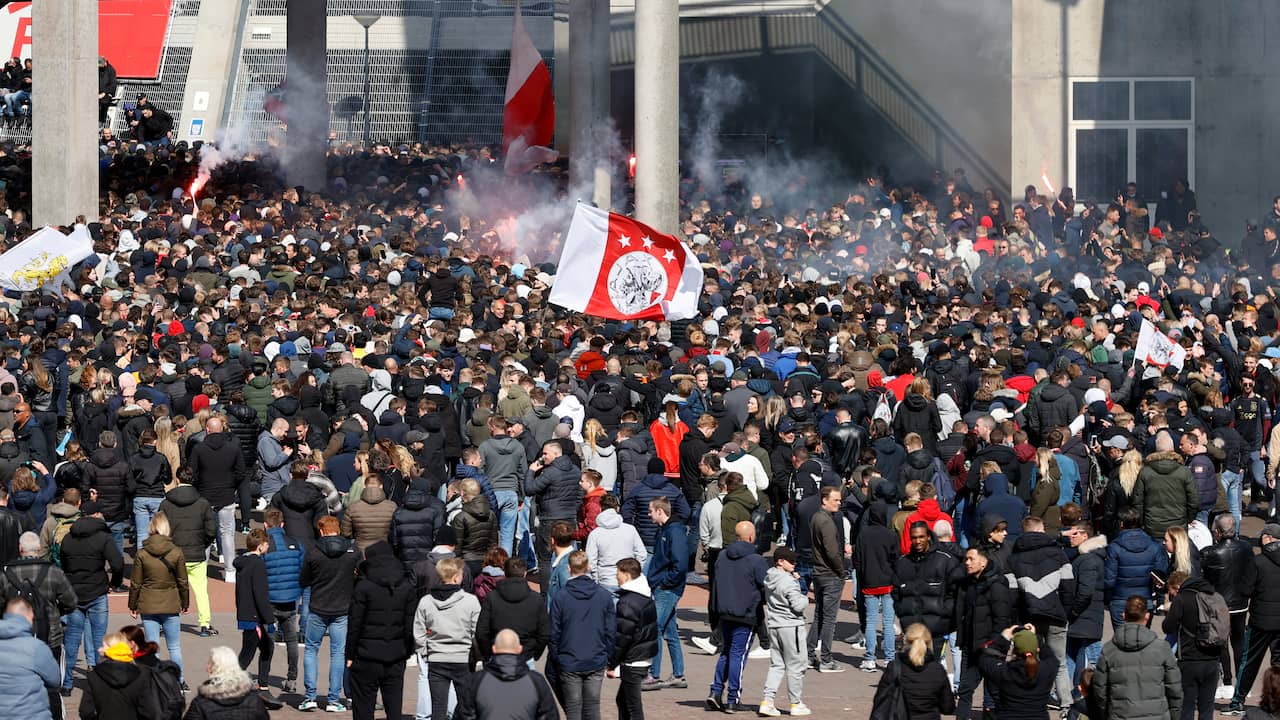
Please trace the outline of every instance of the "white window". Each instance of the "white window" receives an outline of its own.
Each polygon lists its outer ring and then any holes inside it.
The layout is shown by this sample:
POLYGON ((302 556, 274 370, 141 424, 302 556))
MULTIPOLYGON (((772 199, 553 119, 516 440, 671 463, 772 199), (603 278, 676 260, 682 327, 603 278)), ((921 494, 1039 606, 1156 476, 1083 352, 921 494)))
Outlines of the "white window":
POLYGON ((1084 201, 1110 202, 1129 181, 1136 181, 1142 201, 1154 203, 1180 179, 1187 179, 1194 188, 1194 80, 1190 78, 1072 78, 1071 82, 1071 101, 1069 109, 1069 177, 1077 199, 1084 201))

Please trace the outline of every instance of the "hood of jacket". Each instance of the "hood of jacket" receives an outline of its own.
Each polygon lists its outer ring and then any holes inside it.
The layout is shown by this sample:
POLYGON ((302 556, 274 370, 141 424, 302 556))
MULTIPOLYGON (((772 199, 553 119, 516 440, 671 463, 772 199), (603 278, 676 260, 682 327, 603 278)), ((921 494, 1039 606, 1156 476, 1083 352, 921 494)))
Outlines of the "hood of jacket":
POLYGON ((487 520, 491 514, 488 499, 484 494, 480 494, 474 498, 463 503, 462 510, 473 517, 479 520, 487 520))
POLYGON ((527 580, 523 578, 505 578, 498 581, 494 590, 506 601, 513 604, 517 604, 529 598, 532 594, 527 580))
POLYGON ((1076 548, 1078 553, 1082 555, 1092 552, 1101 552, 1105 554, 1107 546, 1107 538, 1103 535, 1096 535, 1087 539, 1076 548))
POLYGON ((602 510, 596 517, 596 526, 610 530, 618 528, 623 525, 623 520, 618 512, 610 508, 602 510))
POLYGON ((300 409, 301 405, 299 399, 292 396, 283 396, 273 400, 271 407, 275 409, 278 413, 287 417, 295 415, 300 409))
POLYGON ((1047 547, 1060 548, 1058 538, 1042 532, 1026 532, 1017 538, 1014 544, 1013 551, 1015 553, 1038 550, 1047 547))
POLYGON ((723 553, 733 560, 738 560, 756 553, 756 549, 754 544, 743 541, 736 540, 723 549, 723 553))
POLYGON ((199 695, 222 705, 238 704, 251 690, 251 678, 246 672, 233 672, 226 675, 210 677, 199 686, 197 690, 199 695))
POLYGON ((431 590, 429 594, 430 600, 438 609, 446 611, 454 607, 465 598, 467 594, 457 585, 441 585, 431 590))
POLYGON ((391 427, 400 423, 404 420, 399 413, 393 410, 386 410, 378 417, 378 425, 385 427, 391 427))
POLYGON ((385 501, 387 498, 384 490, 379 487, 364 487, 361 493, 360 500, 371 505, 375 505, 385 501))
POLYGON ((393 588, 409 580, 406 575, 405 570, 399 559, 389 553, 366 558, 361 562, 359 574, 370 581, 387 588, 393 588))
POLYGON ((120 460, 120 456, 115 449, 107 448, 98 448, 90 457, 90 462, 101 468, 107 468, 117 464, 120 460))
POLYGON ((657 490, 662 488, 669 483, 669 479, 665 475, 659 474, 651 474, 646 476, 642 481, 647 487, 657 490))
POLYGON ((134 662, 122 662, 104 659, 95 666, 95 672, 110 686, 118 690, 126 687, 136 680, 142 671, 134 662))
POLYGON ((1009 484, 1006 476, 1002 473, 992 473, 983 482, 983 494, 989 497, 994 496, 1008 495, 1008 490, 1009 484))
POLYGON ((916 470, 922 471, 932 465, 933 460, 933 456, 929 451, 922 448, 922 449, 908 453, 905 460, 906 465, 916 470))
POLYGON ((150 534, 143 544, 143 548, 152 554, 158 557, 162 557, 167 553, 176 548, 170 537, 157 534, 150 534))
POLYGON ((227 406, 226 410, 227 414, 236 420, 243 423, 257 425, 258 421, 257 412, 251 407, 245 404, 233 404, 227 406))
MULTIPOLYGON (((224 447, 232 440, 230 434, 224 431, 224 432, 207 435, 201 442, 207 445, 212 449, 216 451, 220 450, 224 447)), ((95 455, 98 453, 95 450, 95 455)))
POLYGON ((1040 393, 1039 398, 1042 402, 1050 403, 1057 402, 1069 394, 1069 390, 1056 383, 1049 382, 1040 393))
POLYGON ((553 416, 552 408, 545 405, 534 405, 532 409, 532 413, 538 420, 550 420, 553 416))
POLYGON ((318 538, 315 543, 316 547, 325 555, 331 559, 336 559, 346 553, 353 546, 353 541, 340 535, 333 536, 322 536, 318 538))
POLYGON ((648 597, 652 597, 652 591, 646 576, 643 574, 621 585, 619 590, 627 590, 648 597))
POLYGON ((26 636, 32 636, 33 632, 31 623, 21 616, 14 614, 5 614, 0 621, 0 640, 3 640, 26 636))
POLYGON ((872 445, 877 454, 905 456, 905 450, 897 444, 893 437, 886 436, 873 441, 872 445))
POLYGON ((1117 647, 1126 652, 1136 652, 1140 651, 1158 640, 1162 640, 1156 633, 1142 624, 1125 622, 1113 635, 1113 641, 1117 647))
POLYGON ((916 510, 924 520, 932 526, 935 521, 939 520, 946 519, 945 515, 942 511, 936 499, 932 498, 923 500, 916 505, 916 510))
POLYGON ((1180 454, 1174 451, 1169 451, 1165 452, 1158 452, 1148 455, 1144 464, 1155 472, 1162 475, 1169 475, 1175 472, 1179 469, 1186 466, 1180 454))
POLYGON ((85 538, 97 533, 109 533, 109 529, 106 523, 102 518, 91 517, 81 517, 74 522, 70 530, 71 535, 78 538, 85 538))
POLYGON ((181 484, 168 492, 165 497, 173 503, 181 507, 187 507, 199 500, 201 496, 199 492, 194 486, 187 484, 181 484))
POLYGON ((523 454, 525 451, 524 446, 515 438, 508 436, 501 436, 490 438, 492 446, 499 454, 506 455, 512 455, 518 453, 523 454))
POLYGON ((906 397, 903 402, 907 410, 914 412, 924 412, 928 407, 928 401, 923 395, 916 393, 909 393, 906 397))
POLYGON ((1132 553, 1138 553, 1146 551, 1152 546, 1153 542, 1146 532, 1138 528, 1132 528, 1121 532, 1112 542, 1116 545, 1125 550, 1132 553))
POLYGON ((882 500, 876 500, 870 504, 867 511, 868 525, 888 527, 888 518, 889 514, 888 505, 882 500))
POLYGON ((525 676, 529 671, 526 662, 520 655, 510 654, 495 654, 485 665, 487 671, 504 682, 512 682, 525 676))

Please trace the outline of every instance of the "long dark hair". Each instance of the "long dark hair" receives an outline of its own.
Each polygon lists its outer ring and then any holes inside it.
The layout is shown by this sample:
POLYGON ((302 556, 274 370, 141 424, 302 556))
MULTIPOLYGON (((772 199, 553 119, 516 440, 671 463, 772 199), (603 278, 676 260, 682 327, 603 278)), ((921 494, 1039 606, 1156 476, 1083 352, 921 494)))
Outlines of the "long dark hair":
POLYGON ((1259 704, 1261 709, 1272 714, 1280 713, 1280 669, 1273 667, 1269 667, 1264 674, 1263 681, 1262 695, 1259 704))

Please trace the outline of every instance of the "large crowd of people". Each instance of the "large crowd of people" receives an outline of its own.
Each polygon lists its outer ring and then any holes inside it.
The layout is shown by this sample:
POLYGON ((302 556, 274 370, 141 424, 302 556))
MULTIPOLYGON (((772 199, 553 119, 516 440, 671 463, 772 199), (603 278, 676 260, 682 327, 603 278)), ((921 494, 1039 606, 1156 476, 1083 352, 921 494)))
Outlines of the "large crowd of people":
MULTIPOLYGON (((201 146, 133 147, 102 137, 102 215, 84 219, 95 249, 60 293, 9 293, 0 307, 0 602, 0 673, 12 683, 0 706, 20 718, 47 706, 53 717, 78 683, 81 718, 262 717, 287 699, 300 709, 402 717, 406 663, 418 665, 417 718, 599 718, 605 677, 617 678, 617 716, 636 720, 668 690, 707 683, 707 710, 805 716, 804 674, 846 672, 835 652, 850 644, 858 671, 879 674, 873 717, 992 717, 1189 718, 1243 712, 1266 653, 1280 637, 1280 522, 1271 519, 1280 454, 1279 371, 1280 198, 1229 252, 1203 224, 1184 181, 1150 219, 1133 185, 1102 206, 1028 190, 1016 205, 969 187, 962 172, 899 183, 884 169, 823 199, 801 182, 767 190, 682 183, 681 237, 701 260, 706 279, 695 320, 626 322, 576 315, 548 303, 561 228, 512 238, 511 209, 475 198, 562 196, 559 168, 505 179, 485 147, 397 145, 331 148, 328 187, 316 192, 285 186, 269 153, 224 164, 192 198, 201 146), (692 646, 719 656, 712 677, 687 676, 677 610, 688 584, 706 585, 708 624, 693 629, 692 646), (198 635, 241 639, 208 657, 208 680, 187 688, 181 621, 193 611, 198 635), (1186 350, 1182 365, 1157 366, 1135 351, 1145 322, 1186 350), (236 621, 215 627, 209 587, 234 583, 236 621), (764 688, 743 687, 748 658, 769 660, 764 688), (109 612, 109 595, 126 594, 133 623, 109 612), (1240 533, 1245 516, 1264 518, 1258 542, 1240 533), (327 682, 317 676, 325 637, 330 641, 327 682)), ((1280 670, 1269 669, 1250 713, 1280 717, 1280 670)), ((10 193, 4 231, 11 242, 31 232, 20 195, 10 193)))

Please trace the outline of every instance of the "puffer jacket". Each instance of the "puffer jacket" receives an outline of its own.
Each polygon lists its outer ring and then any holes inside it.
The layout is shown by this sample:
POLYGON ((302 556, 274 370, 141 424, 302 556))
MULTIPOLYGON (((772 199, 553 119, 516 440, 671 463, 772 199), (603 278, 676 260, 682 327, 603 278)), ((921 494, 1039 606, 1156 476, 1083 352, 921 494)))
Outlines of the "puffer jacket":
POLYGON ((899 618, 905 626, 915 622, 923 622, 935 637, 950 633, 954 628, 954 608, 957 588, 956 583, 963 571, 959 560, 938 549, 931 549, 923 553, 912 552, 899 558, 895 566, 896 582, 893 592, 894 604, 899 618))
POLYGON ((1095 535, 1082 542, 1076 549, 1076 555, 1071 561, 1075 582, 1074 594, 1067 605, 1068 637, 1094 641, 1103 638, 1105 609, 1105 590, 1107 543, 1105 536, 1095 535))
POLYGON ((446 524, 447 513, 444 503, 429 492, 420 480, 408 489, 403 507, 396 510, 393 516, 390 532, 390 542, 398 557, 406 564, 415 563, 428 557, 435 544, 436 532, 446 524))
POLYGON ((205 562, 207 547, 217 538, 217 525, 216 518, 208 501, 192 485, 182 484, 169 491, 160 505, 159 511, 165 513, 170 522, 171 538, 182 552, 186 562, 205 562))
POLYGON ((63 570, 75 591, 78 601, 82 606, 107 594, 109 585, 114 587, 122 584, 124 561, 105 522, 97 517, 81 517, 75 521, 63 541, 61 557, 63 570), (108 578, 108 566, 112 574, 108 578))
POLYGON ((155 445, 140 445, 136 454, 129 458, 130 474, 127 491, 134 497, 155 498, 165 497, 164 488, 173 476, 167 457, 157 452, 155 445))
POLYGON ((576 520, 583 493, 579 483, 581 471, 569 458, 562 455, 536 473, 530 472, 524 483, 524 495, 536 498, 538 516, 543 520, 576 520))
POLYGON ((938 436, 943 428, 936 404, 919 394, 911 392, 898 406, 894 415, 892 426, 895 436, 899 443, 904 442, 907 434, 914 432, 920 435, 924 448, 935 455, 938 436))
POLYGON ((944 714, 949 715, 955 712, 955 698, 946 670, 930 651, 921 666, 912 665, 905 653, 899 653, 895 661, 888 666, 877 685, 873 706, 877 708, 892 706, 896 701, 894 694, 900 686, 907 717, 913 720, 937 720, 944 714))
POLYGON ((962 650, 975 658, 985 644, 1013 624, 1015 611, 1014 602, 1014 590, 1010 588, 1008 578, 1000 573, 994 565, 989 565, 980 576, 966 576, 958 585, 955 626, 958 632, 957 643, 962 650))
POLYGON ((97 491, 97 501, 101 505, 103 517, 107 522, 120 522, 128 519, 132 509, 128 492, 130 473, 129 465, 116 449, 100 448, 90 456, 90 462, 86 472, 89 486, 97 491))
POLYGON ((1247 609, 1257 570, 1253 562, 1254 553, 1249 543, 1239 538, 1226 538, 1200 550, 1200 563, 1203 576, 1223 597, 1231 611, 1235 612, 1247 609))
POLYGON ((526 578, 502 578, 482 601, 475 634, 476 644, 485 658, 491 657, 494 637, 503 629, 512 629, 519 635, 525 658, 532 660, 540 659, 550 640, 550 622, 546 602, 539 594, 531 590, 526 578))
POLYGON ((153 614, 159 615, 176 614, 190 606, 189 588, 184 554, 169 537, 155 534, 149 536, 135 558, 128 602, 130 610, 144 615, 153 614))
POLYGON ((1151 598, 1151 583, 1150 574, 1153 570, 1164 573, 1168 566, 1168 556, 1161 544, 1153 540, 1143 531, 1135 528, 1122 531, 1108 546, 1105 570, 1106 595, 1114 621, 1119 622, 1123 614, 1123 607, 1128 597, 1136 595, 1146 598, 1151 598))
POLYGON ((1280 542, 1272 542, 1263 548, 1262 552, 1252 557, 1256 572, 1251 593, 1249 625, 1270 632, 1280 631, 1280 599, 1276 598, 1275 588, 1280 587, 1280 542))
POLYGON ((306 547, 295 539, 286 535, 283 528, 269 528, 267 531, 270 543, 268 552, 263 555, 269 586, 269 601, 274 604, 296 603, 301 597, 300 575, 305 558, 306 547))
POLYGON ((1181 715, 1182 693, 1181 674, 1169 645, 1152 630, 1139 623, 1126 623, 1117 629, 1112 640, 1105 644, 1096 667, 1091 692, 1109 720, 1173 720, 1181 715))
POLYGON ((650 500, 660 497, 667 497, 671 505, 673 520, 688 523, 691 509, 682 491, 666 475, 654 474, 646 476, 636 487, 629 489, 619 512, 625 522, 635 527, 646 547, 653 547, 659 530, 658 526, 649 518, 648 509, 650 500))
POLYGON ((360 499, 348 508, 341 521, 341 531, 344 536, 354 539, 358 550, 363 551, 376 542, 387 539, 396 508, 395 504, 387 499, 382 488, 372 487, 365 487, 362 491, 360 499))
POLYGON ((213 508, 220 509, 237 501, 236 491, 245 474, 246 463, 241 447, 229 433, 223 432, 207 436, 195 446, 190 457, 189 464, 193 474, 193 484, 210 503, 213 508))
POLYGON ((142 432, 153 427, 152 421, 144 409, 137 405, 129 404, 119 410, 116 422, 119 443, 118 447, 127 459, 136 455, 139 445, 139 440, 142 432))
POLYGON ((1080 408, 1079 403, 1069 389, 1051 382, 1044 386, 1037 399, 1029 423, 1039 433, 1044 434, 1054 427, 1066 427, 1078 416, 1080 408))
POLYGON ((490 547, 498 542, 498 520, 484 495, 479 495, 463 503, 461 511, 452 520, 451 525, 457 532, 458 542, 457 546, 458 556, 466 562, 479 562, 484 560, 485 555, 490 547))
POLYGON ((366 558, 361 564, 353 592, 349 615, 346 654, 348 660, 365 659, 383 663, 392 663, 406 660, 414 651, 413 629, 416 606, 416 591, 413 579, 384 543, 381 551, 366 558))
POLYGON ((254 409, 246 404, 232 405, 226 406, 227 424, 227 430, 235 439, 238 443, 242 453, 246 467, 252 468, 256 466, 258 459, 257 443, 261 429, 260 424, 260 417, 254 409))
POLYGON ((31 623, 20 615, 6 614, 0 621, 0 645, 5 651, 0 657, 0 679, 6 691, 0 695, 0 713, 9 718, 22 718, 32 720, 48 720, 51 716, 48 706, 47 688, 61 682, 62 673, 45 642, 34 637, 31 623))
POLYGON ((616 486, 615 493, 624 499, 640 485, 647 474, 647 466, 649 459, 653 457, 653 449, 643 437, 634 436, 617 442, 618 480, 620 487, 616 486))
POLYGON ((328 514, 328 506, 324 493, 314 484, 307 479, 291 480, 271 498, 271 506, 280 510, 283 516, 285 532, 306 545, 314 542, 317 532, 315 525, 318 519, 328 514))
POLYGON ((197 695, 192 701, 183 720, 269 720, 269 714, 261 695, 253 690, 251 679, 245 674, 239 674, 227 677, 209 678, 197 688, 197 695))
POLYGON ((1015 542, 1010 558, 1010 570, 1015 578, 1019 592, 1016 620, 1020 622, 1046 622, 1052 625, 1063 626, 1067 625, 1067 609, 1075 595, 1075 580, 1073 568, 1056 537, 1039 532, 1028 532, 1015 542))
POLYGON ((621 664, 651 659, 658 649, 658 629, 656 606, 651 597, 651 590, 644 575, 623 584, 618 593, 615 609, 616 617, 616 634, 614 646, 610 655, 608 667, 616 667, 621 664))
POLYGON ((286 395, 273 400, 269 406, 266 414, 267 420, 265 425, 268 429, 274 421, 279 418, 287 419, 291 428, 295 427, 295 423, 300 414, 301 406, 298 398, 286 395))
POLYGON ((585 417, 589 419, 595 419, 599 421, 609 437, 615 437, 620 423, 621 416, 625 409, 621 401, 613 394, 611 386, 607 383, 601 383, 596 386, 596 391, 590 399, 585 410, 585 417))
POLYGON ((1194 520, 1200 508, 1200 497, 1190 471, 1176 452, 1158 452, 1147 456, 1144 467, 1139 474, 1133 493, 1133 506, 1143 518, 1143 528, 1151 538, 1162 542, 1166 530, 1173 526, 1184 526, 1194 520))
POLYGON ((1005 543, 1015 543, 1022 533, 1021 522, 1027 514, 1027 504, 1010 493, 1008 480, 1003 473, 992 473, 983 482, 983 499, 978 502, 976 515, 979 522, 987 515, 995 515, 1005 520, 1008 524, 1008 535, 1005 543))
POLYGON ((258 419, 267 417, 269 408, 272 402, 272 389, 270 376, 266 373, 255 376, 246 383, 243 389, 245 404, 253 409, 258 419))

